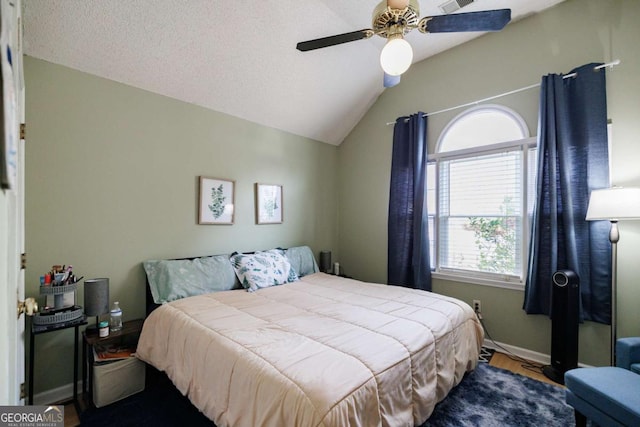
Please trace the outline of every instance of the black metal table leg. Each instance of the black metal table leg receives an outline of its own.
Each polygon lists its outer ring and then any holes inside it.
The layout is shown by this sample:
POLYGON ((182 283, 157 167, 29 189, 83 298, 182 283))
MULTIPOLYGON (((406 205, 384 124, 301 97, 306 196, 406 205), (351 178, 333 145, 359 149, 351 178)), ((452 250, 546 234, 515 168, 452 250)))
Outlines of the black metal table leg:
POLYGON ((68 322, 61 322, 52 324, 42 325, 35 324, 31 322, 30 332, 29 367, 29 381, 28 404, 33 406, 34 394, 34 385, 35 377, 34 373, 35 355, 35 335, 72 328, 74 328, 74 345, 73 402, 77 412, 80 413, 80 408, 78 398, 77 384, 78 380, 78 369, 79 357, 78 353, 79 349, 79 327, 88 324, 84 315, 82 317, 68 322))
POLYGON ((35 352, 34 345, 35 340, 34 339, 35 334, 32 328, 29 328, 30 333, 29 366, 29 382, 28 389, 29 387, 28 398, 28 405, 33 405, 34 383, 34 356, 35 352))
POLYGON ((80 413, 80 409, 78 399, 77 383, 78 381, 78 350, 79 340, 78 336, 79 332, 79 325, 76 325, 74 329, 74 361, 73 384, 73 400, 77 415, 81 414, 80 413))

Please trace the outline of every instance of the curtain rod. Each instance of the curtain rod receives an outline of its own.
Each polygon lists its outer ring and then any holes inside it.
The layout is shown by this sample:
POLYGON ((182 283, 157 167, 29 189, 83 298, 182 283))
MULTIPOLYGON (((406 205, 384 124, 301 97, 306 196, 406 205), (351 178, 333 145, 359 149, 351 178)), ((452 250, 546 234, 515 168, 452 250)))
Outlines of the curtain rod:
MULTIPOLYGON (((539 87, 542 83, 537 83, 531 85, 510 91, 475 101, 444 109, 429 113, 424 114, 424 117, 426 117, 466 107, 475 105, 502 97, 518 93, 524 91, 539 87)), ((622 62, 618 59, 604 64, 594 67, 594 70, 596 70, 607 67, 612 68, 622 62)), ((563 76, 563 79, 572 78, 578 74, 574 72, 563 76)), ((385 125, 391 125, 395 124, 395 122, 389 122, 385 125)))

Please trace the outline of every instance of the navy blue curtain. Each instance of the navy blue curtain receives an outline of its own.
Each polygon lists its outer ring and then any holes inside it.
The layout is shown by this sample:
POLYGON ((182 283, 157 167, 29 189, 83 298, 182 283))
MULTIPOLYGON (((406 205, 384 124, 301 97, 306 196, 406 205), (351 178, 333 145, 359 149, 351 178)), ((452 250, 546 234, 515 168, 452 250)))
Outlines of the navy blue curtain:
POLYGON ((561 75, 549 75, 542 78, 538 132, 538 170, 536 188, 536 200, 532 221, 528 274, 525 289, 524 309, 528 314, 551 314, 552 274, 559 269, 571 269, 579 275, 581 294, 581 319, 609 324, 611 319, 611 248, 608 237, 609 223, 604 221, 586 222, 585 218, 591 190, 609 187, 605 69, 595 70, 596 64, 588 64, 571 71, 577 76, 564 79, 561 75))
POLYGON ((426 137, 427 119, 424 113, 420 112, 409 117, 401 117, 397 119, 394 128, 389 205, 388 224, 388 284, 397 285, 431 291, 431 272, 429 250, 428 218, 426 200, 427 141, 426 137))

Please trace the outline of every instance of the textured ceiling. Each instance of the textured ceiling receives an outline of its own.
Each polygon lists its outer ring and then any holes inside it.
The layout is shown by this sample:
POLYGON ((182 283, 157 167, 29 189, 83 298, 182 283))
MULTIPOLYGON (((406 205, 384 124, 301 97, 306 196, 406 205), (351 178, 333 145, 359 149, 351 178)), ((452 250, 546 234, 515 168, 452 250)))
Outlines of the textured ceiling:
MULTIPOLYGON (((28 55, 235 116, 267 126, 335 145, 339 145, 383 91, 379 54, 386 40, 378 37, 304 53, 294 49, 297 42, 371 27, 371 15, 377 0, 299 0, 295 1, 255 0, 23 0, 24 51, 28 55)), ((414 29, 407 37, 414 50, 414 63, 480 35, 476 33, 423 34, 414 29)), ((563 0, 478 0, 459 12, 512 8, 512 21, 554 5, 563 0)), ((442 15, 438 6, 447 0, 420 0, 421 16, 442 15)))

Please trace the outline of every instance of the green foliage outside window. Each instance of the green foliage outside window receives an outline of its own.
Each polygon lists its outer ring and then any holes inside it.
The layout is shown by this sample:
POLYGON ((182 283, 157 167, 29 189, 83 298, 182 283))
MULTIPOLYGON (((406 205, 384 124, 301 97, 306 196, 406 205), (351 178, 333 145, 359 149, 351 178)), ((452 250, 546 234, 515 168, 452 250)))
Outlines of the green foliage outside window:
POLYGON ((479 254, 478 269, 481 271, 510 274, 514 272, 516 268, 516 220, 514 214, 513 203, 511 197, 505 197, 503 204, 499 209, 503 215, 499 217, 469 217, 465 229, 473 231, 479 254))

